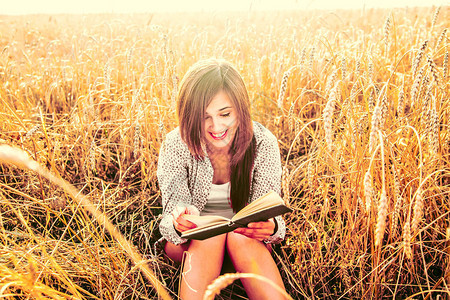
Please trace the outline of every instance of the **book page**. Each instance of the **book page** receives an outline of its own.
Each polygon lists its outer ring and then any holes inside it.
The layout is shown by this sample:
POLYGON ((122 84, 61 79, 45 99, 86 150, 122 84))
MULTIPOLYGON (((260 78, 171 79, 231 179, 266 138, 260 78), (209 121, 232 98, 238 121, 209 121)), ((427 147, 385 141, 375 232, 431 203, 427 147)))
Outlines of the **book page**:
POLYGON ((284 204, 284 202, 280 196, 275 192, 272 191, 267 194, 257 199, 251 203, 246 206, 233 216, 232 220, 236 220, 243 217, 264 209, 270 208, 270 207, 282 204, 284 204))
POLYGON ((229 223, 231 221, 227 220, 229 221, 220 220, 222 221, 214 222, 202 225, 192 229, 187 230, 182 232, 182 237, 185 235, 187 235, 194 232, 201 232, 201 231, 206 229, 207 231, 212 229, 215 227, 219 227, 229 223))
POLYGON ((218 216, 214 216, 210 215, 206 216, 192 215, 184 215, 183 217, 187 220, 195 224, 199 227, 201 227, 212 224, 223 223, 228 223, 230 220, 224 217, 218 216))

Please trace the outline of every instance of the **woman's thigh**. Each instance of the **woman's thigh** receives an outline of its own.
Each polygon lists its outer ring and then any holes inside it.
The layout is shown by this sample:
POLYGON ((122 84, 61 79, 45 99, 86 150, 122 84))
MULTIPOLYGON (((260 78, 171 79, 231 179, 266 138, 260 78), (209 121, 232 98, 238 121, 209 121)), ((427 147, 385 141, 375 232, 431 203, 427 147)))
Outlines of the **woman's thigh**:
POLYGON ((174 244, 168 241, 167 241, 164 247, 164 250, 167 256, 171 259, 177 263, 181 263, 182 261, 184 252, 188 250, 190 242, 190 241, 187 242, 183 244, 177 245, 174 244))

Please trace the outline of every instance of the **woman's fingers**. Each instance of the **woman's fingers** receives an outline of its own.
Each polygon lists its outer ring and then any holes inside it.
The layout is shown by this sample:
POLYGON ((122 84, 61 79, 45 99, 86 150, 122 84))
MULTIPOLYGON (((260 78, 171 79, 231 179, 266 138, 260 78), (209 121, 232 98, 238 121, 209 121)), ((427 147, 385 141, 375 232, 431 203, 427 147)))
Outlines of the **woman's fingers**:
POLYGON ((176 220, 175 218, 173 223, 175 227, 175 229, 181 232, 191 229, 195 228, 196 226, 195 224, 187 220, 182 216, 185 214, 181 214, 176 220))
POLYGON ((200 214, 198 210, 195 206, 191 205, 185 206, 177 205, 173 210, 171 214, 172 216, 174 226, 177 231, 182 232, 196 227, 197 226, 193 223, 183 218, 183 215, 188 214, 194 215, 198 215, 200 214))
POLYGON ((244 235, 250 238, 256 239, 261 241, 268 238, 274 233, 275 225, 272 219, 271 220, 262 222, 256 222, 250 223, 245 227, 234 230, 235 233, 239 233, 244 235))

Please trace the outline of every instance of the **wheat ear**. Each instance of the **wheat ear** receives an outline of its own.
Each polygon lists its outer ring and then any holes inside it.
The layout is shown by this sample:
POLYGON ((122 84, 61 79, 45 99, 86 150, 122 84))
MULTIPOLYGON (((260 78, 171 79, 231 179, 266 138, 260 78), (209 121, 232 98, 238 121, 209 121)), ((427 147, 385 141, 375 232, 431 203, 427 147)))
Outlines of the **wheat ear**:
POLYGON ((429 130, 428 139, 429 137, 429 147, 431 151, 433 154, 437 154, 439 149, 439 117, 437 113, 436 106, 436 102, 433 98, 432 106, 430 112, 430 117, 428 122, 429 130))
POLYGON ((440 80, 439 72, 435 63, 433 59, 428 55, 426 56, 428 64, 430 68, 433 78, 439 88, 440 85, 441 87, 440 80))
POLYGON ((421 189, 420 185, 416 192, 414 208, 413 206, 413 217, 411 225, 411 231, 414 236, 418 231, 420 223, 422 220, 424 208, 424 203, 422 187, 421 189))
POLYGON ((282 183, 283 199, 286 204, 289 203, 289 194, 290 196, 289 187, 289 170, 287 167, 287 165, 286 164, 283 168, 282 173, 282 183))
POLYGON ((402 117, 404 115, 405 107, 405 98, 404 87, 402 86, 398 94, 397 112, 399 116, 400 117, 402 117))
POLYGON ((411 232, 409 214, 407 220, 405 223, 403 229, 403 250, 408 259, 412 259, 413 253, 412 254, 411 239, 411 232))
POLYGON ((369 168, 365 174, 364 179, 364 187, 365 205, 366 213, 369 214, 371 206, 373 196, 373 192, 372 177, 370 167, 369 168))
POLYGON ((446 37, 447 32, 447 28, 445 28, 442 32, 438 39, 436 43, 435 49, 437 50, 442 42, 446 37))
POLYGON ((411 107, 414 107, 415 103, 417 99, 424 71, 426 67, 427 66, 423 66, 415 78, 414 82, 411 89, 411 107))
POLYGON ((401 195, 400 187, 400 183, 398 177, 396 169, 394 164, 392 164, 392 171, 394 183, 394 195, 395 201, 394 210, 392 218, 391 229, 391 236, 394 237, 396 233, 397 229, 398 220, 400 219, 400 211, 403 204, 403 199, 401 195))
POLYGON ((38 124, 36 125, 27 132, 23 140, 23 142, 24 142, 30 139, 42 126, 41 124, 38 124))
POLYGON ((386 57, 388 53, 389 43, 389 36, 390 30, 391 16, 389 13, 389 15, 386 19, 384 26, 384 35, 385 51, 386 57))
POLYGON ((377 137, 377 133, 381 128, 382 109, 378 104, 374 109, 374 111, 372 117, 371 125, 371 129, 369 137, 369 152, 372 153, 376 145, 377 137))
POLYGON ((140 122, 136 122, 134 134, 134 138, 133 153, 134 158, 136 159, 140 156, 142 148, 142 140, 141 127, 139 123, 140 122))
POLYGON ((440 5, 439 7, 437 7, 433 15, 433 17, 431 27, 433 29, 436 23, 441 7, 440 5))
POLYGON ((375 247, 381 246, 383 239, 386 226, 387 209, 388 207, 387 203, 386 188, 385 179, 386 175, 385 171, 384 152, 384 147, 382 135, 380 131, 378 131, 379 139, 380 139, 381 151, 382 173, 382 189, 381 196, 379 201, 378 206, 377 222, 375 232, 375 247))
POLYGON ((424 53, 426 48, 428 44, 428 40, 425 40, 422 45, 417 55, 414 59, 412 69, 413 67, 412 72, 413 78, 415 78, 416 73, 419 66, 424 53))
POLYGON ((285 93, 287 88, 287 81, 290 75, 292 68, 288 70, 283 74, 279 96, 277 101, 277 105, 280 110, 282 110, 284 97, 285 97, 285 93))
POLYGON ((325 136, 325 140, 328 147, 329 152, 332 152, 333 146, 332 144, 333 134, 332 122, 336 99, 336 93, 337 87, 339 82, 338 81, 330 93, 329 99, 324 109, 323 113, 323 117, 325 136))

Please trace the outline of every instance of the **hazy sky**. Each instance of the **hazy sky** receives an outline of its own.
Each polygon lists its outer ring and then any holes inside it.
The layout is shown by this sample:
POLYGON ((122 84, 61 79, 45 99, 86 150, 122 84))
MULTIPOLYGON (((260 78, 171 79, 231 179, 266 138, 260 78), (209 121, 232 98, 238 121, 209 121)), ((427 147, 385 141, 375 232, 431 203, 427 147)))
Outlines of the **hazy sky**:
POLYGON ((294 9, 320 9, 353 8, 357 9, 375 7, 394 7, 431 6, 448 5, 449 0, 223 0, 219 1, 213 0, 75 0, 1 0, 0 10, 0 14, 61 13, 119 13, 142 12, 177 11, 202 11, 249 10, 294 9))

